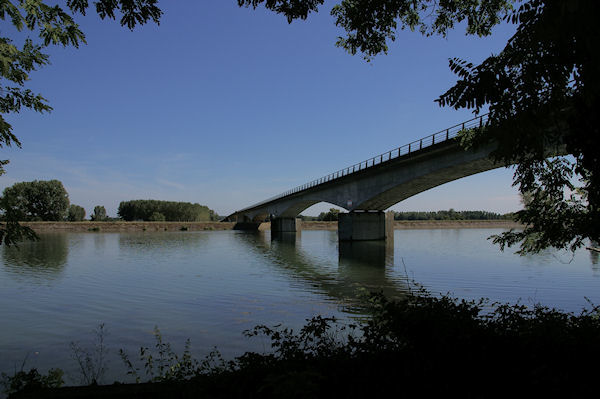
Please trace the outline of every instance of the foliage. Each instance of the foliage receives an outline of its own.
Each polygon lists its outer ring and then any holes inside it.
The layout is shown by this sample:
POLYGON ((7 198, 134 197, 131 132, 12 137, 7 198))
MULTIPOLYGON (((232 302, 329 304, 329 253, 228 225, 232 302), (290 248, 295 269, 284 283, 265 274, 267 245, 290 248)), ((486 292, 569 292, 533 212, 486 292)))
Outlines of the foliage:
POLYGON ((317 220, 320 221, 338 221, 339 217, 340 209, 330 208, 331 209, 327 212, 322 212, 318 215, 317 220))
POLYGON ((106 211, 105 207, 99 205, 94 207, 94 211, 92 215, 91 216, 91 220, 94 221, 107 221, 108 217, 107 219, 106 211))
POLYGON ((106 356, 108 352, 104 342, 106 332, 102 322, 94 332, 95 336, 95 341, 93 350, 91 352, 72 341, 70 345, 72 358, 76 361, 79 368, 81 379, 81 383, 85 385, 93 385, 101 383, 101 380, 106 370, 106 356))
POLYGON ((148 220, 151 221, 164 221, 166 220, 164 215, 162 213, 158 212, 153 212, 150 216, 148 220))
POLYGON ((220 216, 214 211, 209 209, 210 221, 219 221, 221 220, 221 216, 220 216))
POLYGON ((68 209, 67 216, 67 220, 72 222, 75 221, 83 221, 85 217, 85 209, 79 205, 71 204, 68 209))
MULTIPOLYGON (((163 341, 162 335, 157 327, 155 327, 153 333, 156 342, 153 350, 147 347, 141 347, 139 353, 139 360, 144 364, 143 371, 147 380, 152 382, 179 381, 189 379, 200 374, 212 373, 225 368, 225 364, 219 352, 215 351, 210 352, 203 361, 199 361, 191 356, 191 343, 189 339, 186 341, 183 353, 180 355, 174 352, 169 343, 163 341)), ((140 374, 141 368, 134 366, 127 353, 121 349, 118 353, 128 369, 127 375, 134 377, 137 383, 141 382, 142 378, 140 374)))
POLYGON ((24 240, 39 240, 37 234, 29 227, 19 225, 19 221, 56 221, 63 220, 69 201, 68 195, 61 182, 57 180, 41 181, 37 181, 17 183, 10 187, 5 188, 0 199, 0 209, 1 217, 4 223, 0 224, 0 242, 8 246, 15 245, 24 240))
MULTIPOLYGON (((549 246, 574 250, 582 245, 586 239, 600 240, 600 157, 597 142, 599 127, 600 62, 596 48, 600 38, 600 32, 596 27, 600 3, 587 0, 554 1, 550 0, 455 0, 449 1, 415 0, 373 1, 369 0, 343 0, 331 10, 337 25, 346 31, 346 37, 339 37, 337 44, 353 55, 360 51, 367 60, 388 50, 388 41, 395 41, 397 29, 417 29, 424 35, 444 35, 458 23, 465 22, 467 34, 489 35, 493 26, 503 21, 517 25, 517 30, 500 53, 490 56, 478 65, 456 58, 449 60, 450 69, 459 77, 457 83, 436 100, 442 106, 473 109, 476 114, 489 107, 489 123, 487 127, 462 132, 462 144, 476 146, 492 141, 498 146, 492 155, 501 164, 516 165, 513 182, 522 193, 530 193, 532 200, 525 209, 516 213, 516 220, 526 225, 524 231, 503 233, 494 239, 502 248, 520 243, 520 254, 538 252, 549 246), (568 158, 547 158, 570 153, 568 158)), ((310 12, 315 12, 325 1, 296 2, 284 0, 238 0, 239 5, 257 7, 264 2, 266 8, 285 15, 289 19, 306 18, 310 12)))
POLYGON ((69 202, 68 194, 61 182, 57 180, 41 181, 34 181, 17 183, 10 187, 5 188, 0 203, 0 208, 6 217, 16 221, 60 221, 65 217, 69 202))
POLYGON ((477 66, 459 59, 450 60, 450 67, 459 77, 458 83, 436 100, 442 105, 458 108, 471 108, 478 112, 489 105, 489 126, 470 133, 466 143, 475 146, 493 140, 499 145, 493 155, 497 161, 510 164, 515 163, 514 185, 530 198, 525 209, 516 213, 516 219, 526 226, 522 232, 511 231, 495 237, 495 241, 503 247, 521 243, 520 253, 537 252, 549 246, 574 250, 582 245, 585 239, 598 240, 600 236, 600 167, 597 141, 599 125, 598 117, 600 84, 597 77, 600 63, 595 50, 600 34, 594 27, 600 6, 597 2, 578 0, 563 2, 531 0, 522 4, 508 19, 518 26, 515 34, 500 53, 489 57, 477 66), (570 158, 559 157, 545 159, 563 153, 573 154, 570 158))
MULTIPOLYGON (((417 393, 425 396, 457 394, 466 397, 500 397, 508 395, 556 393, 566 389, 573 395, 595 392, 595 369, 589 367, 600 354, 600 309, 595 306, 576 315, 537 305, 532 307, 456 299, 447 295, 435 297, 422 290, 418 290, 397 301, 389 301, 381 294, 370 295, 371 315, 355 324, 345 324, 336 319, 317 316, 311 319, 298 331, 279 326, 271 327, 260 325, 244 333, 248 337, 266 337, 272 349, 263 353, 249 352, 226 363, 214 350, 202 363, 191 358, 189 340, 182 356, 176 355, 155 329, 157 340, 154 352, 145 347, 140 350, 140 360, 145 367, 136 367, 121 350, 121 354, 130 372, 138 382, 142 380, 139 373, 144 370, 147 380, 156 382, 188 380, 195 384, 197 396, 220 397, 348 397, 398 396, 417 393), (490 385, 490 377, 507 383, 490 385)), ((178 387, 190 389, 189 383, 178 387)))
POLYGON ((57 368, 50 369, 46 375, 40 374, 36 368, 32 368, 27 372, 23 370, 24 364, 23 364, 20 371, 16 371, 12 376, 2 373, 1 376, 0 383, 3 387, 3 392, 8 395, 20 392, 36 391, 36 390, 48 388, 58 388, 64 384, 63 376, 64 374, 62 370, 57 368))
MULTIPOLYGON (((259 325, 243 333, 250 338, 265 337, 272 348, 261 353, 249 352, 227 362, 215 349, 202 360, 194 359, 188 339, 181 354, 177 354, 163 338, 158 328, 154 328, 155 346, 140 348, 138 361, 132 361, 126 352, 118 351, 130 375, 138 382, 168 383, 164 390, 187 397, 255 397, 268 398, 291 397, 398 397, 404 395, 482 397, 539 396, 567 393, 574 397, 586 397, 596 393, 596 369, 590 366, 600 355, 600 307, 592 306, 575 314, 537 305, 491 303, 486 300, 459 300, 448 295, 434 296, 419 288, 392 302, 379 293, 369 295, 370 315, 353 323, 316 315, 297 331, 284 327, 259 325)), ((5 388, 16 392, 26 386, 32 389, 62 385, 62 371, 52 369, 46 378, 33 370, 28 373, 22 371, 11 377, 3 376, 5 388)), ((95 355, 77 349, 75 358, 88 376, 97 375, 102 368, 104 350, 101 325, 95 355)), ((86 384, 100 379, 87 378, 86 384)))
POLYGON ((506 214, 501 214, 485 211, 456 211, 452 208, 447 211, 443 210, 439 211, 421 212, 394 212, 394 220, 511 220, 515 217, 512 213, 506 214))
MULTIPOLYGON (((25 84, 30 78, 30 73, 49 63, 49 56, 42 51, 50 45, 73 46, 77 48, 81 43, 85 43, 85 36, 73 18, 76 13, 85 15, 89 5, 88 0, 68 0, 64 7, 39 0, 13 1, 5 0, 0 3, 0 19, 7 21, 18 31, 28 31, 37 36, 36 40, 28 36, 23 42, 18 44, 10 37, 0 37, 0 58, 2 65, 0 69, 1 84, 0 89, 0 147, 16 145, 21 148, 21 143, 13 132, 11 124, 4 118, 4 114, 17 113, 26 108, 39 112, 48 112, 52 109, 43 96, 25 88, 25 84)), ((151 20, 157 23, 162 13, 157 6, 157 0, 98 0, 93 3, 100 18, 116 19, 120 14, 120 24, 132 29, 138 24, 143 24, 151 20)), ((4 174, 4 166, 9 162, 3 159, 0 163, 0 174, 4 174)))
POLYGON ((38 235, 29 227, 20 225, 18 219, 15 219, 12 214, 8 213, 5 216, 5 222, 0 224, 0 243, 9 246, 13 245, 18 247, 18 243, 25 240, 35 241, 39 239, 38 235))
MULTIPOLYGON (((458 23, 466 22, 466 33, 470 35, 486 36, 490 34, 493 27, 500 22, 502 17, 508 14, 512 9, 513 0, 456 0, 450 1, 414 0, 375 1, 369 0, 343 0, 332 8, 331 13, 336 19, 336 25, 346 31, 346 37, 339 37, 336 45, 343 48, 351 54, 362 53, 365 59, 370 60, 374 55, 388 52, 388 41, 395 41, 398 27, 402 29, 418 30, 425 35, 439 34, 443 36, 458 23)), ((238 0, 238 5, 256 8, 263 3, 267 9, 284 15, 290 23, 295 19, 306 19, 311 12, 317 12, 319 6, 324 4, 324 0, 297 1, 281 0, 238 0)))
POLYGON ((164 220, 169 221, 209 221, 214 214, 208 207, 195 203, 152 200, 133 200, 131 201, 124 201, 120 203, 118 210, 118 215, 123 219, 127 221, 139 220, 150 221, 153 214, 158 213, 164 216, 164 220))

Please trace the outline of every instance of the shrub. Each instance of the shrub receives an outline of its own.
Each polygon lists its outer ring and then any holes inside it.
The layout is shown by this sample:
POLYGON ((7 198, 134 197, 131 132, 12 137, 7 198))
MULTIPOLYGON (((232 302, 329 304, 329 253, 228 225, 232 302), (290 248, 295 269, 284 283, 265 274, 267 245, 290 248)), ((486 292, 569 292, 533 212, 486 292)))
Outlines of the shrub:
POLYGON ((151 216, 150 216, 148 220, 151 221, 165 221, 165 217, 162 213, 158 212, 153 212, 151 216))
POLYGON ((73 204, 71 204, 68 209, 67 216, 67 220, 72 222, 77 221, 83 221, 85 217, 85 210, 83 207, 73 204))

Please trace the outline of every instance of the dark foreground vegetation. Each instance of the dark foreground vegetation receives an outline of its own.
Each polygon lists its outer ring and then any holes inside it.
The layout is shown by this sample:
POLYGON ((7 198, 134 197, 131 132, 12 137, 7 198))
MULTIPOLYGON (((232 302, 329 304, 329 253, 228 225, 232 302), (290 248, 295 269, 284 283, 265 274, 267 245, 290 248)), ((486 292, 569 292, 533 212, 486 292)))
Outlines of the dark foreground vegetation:
MULTIPOLYGON (((355 325, 343 325, 332 319, 319 316, 312 319, 298 332, 278 327, 258 326, 244 333, 249 337, 265 336, 271 340, 272 351, 268 353, 247 353, 231 361, 224 361, 216 351, 199 362, 190 355, 189 342, 183 354, 175 354, 158 333, 155 348, 141 348, 138 360, 120 351, 130 375, 146 383, 58 388, 63 382, 59 369, 42 376, 34 370, 4 377, 5 388, 12 398, 131 397, 196 397, 219 398, 399 397, 407 395, 481 397, 514 397, 564 394, 573 397, 590 394, 596 390, 597 363, 600 353, 600 308, 593 307, 576 315, 540 306, 529 308, 522 305, 488 304, 484 301, 472 302, 445 297, 432 297, 423 291, 397 301, 389 301, 379 294, 370 297, 371 315, 355 325)), ((86 369, 84 361, 82 369, 90 382, 95 382, 93 371, 102 369, 102 364, 86 369)))

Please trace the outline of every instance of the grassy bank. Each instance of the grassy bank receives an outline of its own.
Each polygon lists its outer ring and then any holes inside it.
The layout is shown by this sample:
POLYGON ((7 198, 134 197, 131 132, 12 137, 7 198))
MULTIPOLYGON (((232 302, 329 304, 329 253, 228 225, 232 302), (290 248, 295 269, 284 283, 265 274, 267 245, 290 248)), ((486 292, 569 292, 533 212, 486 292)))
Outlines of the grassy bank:
POLYGON ((370 297, 371 315, 355 325, 339 325, 336 320, 318 316, 312 319, 298 332, 281 327, 259 326, 245 333, 249 337, 266 337, 272 348, 265 353, 247 353, 231 361, 224 361, 215 353, 199 361, 193 359, 188 350, 178 356, 158 335, 155 347, 142 350, 138 355, 122 354, 131 375, 146 383, 42 389, 42 379, 33 382, 22 376, 30 384, 10 398, 126 397, 131 398, 189 397, 220 398, 327 398, 402 397, 406 396, 488 398, 529 396, 534 397, 564 395, 570 397, 585 397, 596 392, 597 371, 594 365, 600 355, 600 309, 591 307, 577 315, 539 306, 528 308, 524 306, 495 304, 490 311, 483 311, 484 303, 432 296, 420 291, 394 303, 377 294, 370 297))
MULTIPOLYGON (((30 227, 38 233, 57 232, 131 232, 142 231, 153 232, 172 231, 196 231, 219 230, 232 230, 236 223, 230 222, 127 222, 123 221, 113 222, 100 222, 84 221, 82 222, 21 222, 22 225, 30 227)), ((394 229, 445 229, 468 228, 517 228, 522 227, 517 223, 506 220, 429 220, 427 221, 394 221, 394 229)), ((337 221, 302 221, 302 230, 337 230, 337 221)), ((270 223, 265 223, 263 227, 267 229, 270 228, 270 223)))
POLYGON ((224 222, 127 222, 123 221, 113 222, 102 222, 84 221, 82 222, 22 222, 21 224, 31 228, 38 233, 55 232, 86 232, 90 231, 101 232, 125 232, 146 231, 151 232, 174 231, 194 231, 217 230, 232 230, 234 223, 224 222))

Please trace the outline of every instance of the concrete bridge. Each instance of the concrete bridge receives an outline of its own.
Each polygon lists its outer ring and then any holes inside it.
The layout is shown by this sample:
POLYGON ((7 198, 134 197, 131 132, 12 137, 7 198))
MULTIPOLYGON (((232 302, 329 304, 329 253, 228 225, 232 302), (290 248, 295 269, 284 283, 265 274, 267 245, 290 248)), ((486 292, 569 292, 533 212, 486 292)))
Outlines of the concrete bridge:
POLYGON ((271 233, 284 232, 294 232, 301 228, 301 220, 296 218, 303 210, 319 202, 327 202, 346 209, 349 213, 340 213, 338 224, 339 241, 381 240, 389 236, 392 228, 391 215, 386 216, 384 210, 407 198, 442 184, 464 177, 503 166, 491 160, 490 154, 494 148, 493 145, 466 150, 460 146, 456 136, 461 130, 483 126, 487 123, 487 114, 451 127, 426 137, 294 188, 269 199, 240 210, 228 216, 225 220, 236 221, 236 229, 257 229, 261 222, 271 220, 271 233))

